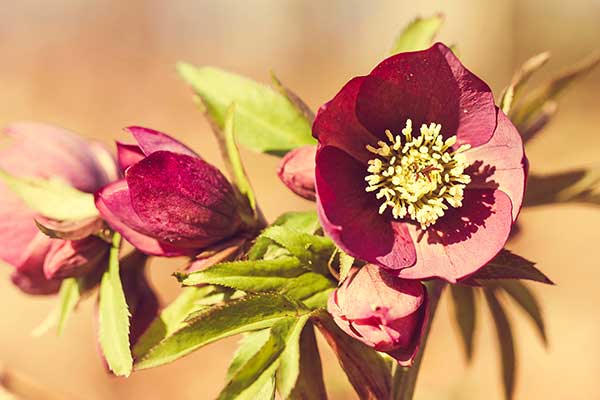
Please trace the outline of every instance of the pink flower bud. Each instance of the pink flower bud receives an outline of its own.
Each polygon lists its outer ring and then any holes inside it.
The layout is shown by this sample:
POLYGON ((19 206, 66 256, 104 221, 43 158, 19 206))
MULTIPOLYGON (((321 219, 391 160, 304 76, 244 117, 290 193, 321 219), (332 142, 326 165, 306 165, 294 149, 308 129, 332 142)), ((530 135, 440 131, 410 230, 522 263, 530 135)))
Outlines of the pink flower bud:
POLYGON ((91 236, 85 239, 74 241, 57 239, 53 240, 44 262, 43 270, 47 279, 60 279, 77 276, 81 276, 93 270, 98 264, 104 260, 108 252, 108 247, 106 243, 97 237, 91 236))
POLYGON ((352 270, 348 277, 337 290, 333 292, 329 299, 328 310, 339 327, 352 337, 362 342, 378 351, 385 352, 396 359, 401 365, 407 366, 411 364, 419 346, 427 309, 427 297, 425 287, 418 281, 400 279, 389 274, 382 269, 372 264, 368 264, 361 268, 352 270))
POLYGON ((315 166, 316 146, 310 145, 298 148, 286 154, 282 160, 278 172, 278 176, 287 187, 299 196, 309 200, 315 200, 315 166))

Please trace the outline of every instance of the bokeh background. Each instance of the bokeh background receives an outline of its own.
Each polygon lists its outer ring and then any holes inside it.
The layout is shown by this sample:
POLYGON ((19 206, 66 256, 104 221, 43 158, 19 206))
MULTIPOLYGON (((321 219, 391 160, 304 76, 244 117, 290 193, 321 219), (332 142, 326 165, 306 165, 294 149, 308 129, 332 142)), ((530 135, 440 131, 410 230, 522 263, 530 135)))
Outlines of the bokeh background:
MULTIPOLYGON (((107 143, 126 138, 121 128, 135 123, 171 133, 199 151, 207 160, 221 166, 216 145, 202 116, 191 100, 191 93, 175 74, 174 65, 179 60, 225 68, 267 83, 269 68, 315 108, 335 94, 350 77, 366 73, 385 56, 398 29, 417 15, 443 12, 448 18, 439 38, 449 44, 457 42, 463 62, 491 85, 497 95, 521 61, 538 52, 549 49, 554 57, 539 78, 547 77, 598 48, 600 36, 600 0, 510 0, 408 1, 174 0, 19 0, 0 0, 0 126, 19 119, 51 122, 107 143)), ((528 319, 513 306, 511 316, 517 341, 519 364, 516 399, 600 399, 600 336, 598 244, 600 240, 600 209, 571 205, 527 210, 520 215, 524 233, 509 245, 515 252, 538 262, 538 266, 558 283, 556 287, 535 287, 545 310, 550 345, 544 349, 528 319)), ((83 303, 62 336, 31 337, 31 332, 55 304, 51 298, 26 297, 9 284, 10 267, 0 266, 0 362, 70 399, 211 399, 219 392, 237 337, 209 346, 172 365, 120 379, 106 376, 97 356, 92 319, 93 299, 83 303)), ((467 367, 449 312, 450 304, 445 300, 436 319, 418 385, 417 399, 502 399, 497 350, 489 316, 484 312, 477 332, 475 361, 467 367)), ((558 116, 544 134, 531 143, 528 154, 535 172, 548 172, 600 162, 600 69, 586 77, 563 97, 558 116)), ((277 158, 243 152, 261 204, 270 220, 286 210, 308 210, 313 205, 294 196, 276 179, 277 158)), ((184 260, 154 261, 150 277, 166 302, 176 295, 179 288, 170 275, 184 260)), ((329 350, 322 346, 330 398, 351 400, 354 396, 329 350)))

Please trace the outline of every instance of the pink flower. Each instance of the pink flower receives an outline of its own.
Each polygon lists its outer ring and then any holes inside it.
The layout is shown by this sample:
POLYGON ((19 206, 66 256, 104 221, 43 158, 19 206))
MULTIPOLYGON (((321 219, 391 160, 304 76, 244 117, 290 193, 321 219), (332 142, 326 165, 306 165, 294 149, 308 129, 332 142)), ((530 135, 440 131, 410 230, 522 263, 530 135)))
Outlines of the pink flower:
POLYGON ((418 350, 424 326, 427 309, 427 297, 425 288, 420 282, 413 280, 404 280, 391 275, 384 270, 373 264, 368 264, 359 269, 353 269, 350 274, 338 289, 331 294, 328 304, 328 310, 339 327, 352 337, 379 351, 387 353, 396 359, 403 366, 411 365, 412 361, 418 350))
POLYGON ((316 146, 308 145, 293 150, 286 154, 281 161, 278 172, 279 177, 288 188, 298 195, 308 200, 315 200, 315 180, 314 176, 315 170, 315 164, 316 146))
POLYGON ((239 205, 233 188, 220 171, 206 162, 192 150, 169 136, 153 130, 139 127, 126 128, 137 140, 137 145, 118 144, 119 165, 125 170, 125 178, 109 185, 96 193, 96 205, 102 216, 110 226, 137 248, 147 254, 163 256, 197 255, 207 248, 232 238, 246 228, 242 222, 239 205))
POLYGON ((383 61, 369 75, 354 78, 330 101, 321 107, 313 125, 313 132, 319 143, 316 159, 316 187, 319 215, 325 231, 344 250, 351 255, 377 265, 402 278, 415 279, 439 277, 451 282, 474 273, 496 255, 504 246, 522 203, 525 181, 525 158, 520 135, 506 116, 495 107, 491 90, 484 82, 467 70, 445 45, 437 43, 428 50, 395 55, 383 61))
MULTIPOLYGON (((33 123, 15 123, 6 128, 4 132, 8 141, 8 145, 0 149, 0 168, 15 176, 48 178, 57 177, 65 180, 78 189, 87 192, 92 192, 117 178, 118 173, 114 159, 106 149, 98 143, 88 141, 66 130, 48 125, 33 123)), ((39 231, 33 219, 39 216, 32 210, 4 184, 0 184, 0 259, 15 267, 15 271, 12 275, 13 282, 25 292, 33 294, 46 294, 55 293, 61 282, 54 278, 79 274, 78 268, 87 264, 86 260, 96 251, 89 246, 90 242, 85 245, 88 250, 81 255, 71 252, 70 256, 59 259, 57 248, 81 248, 82 244, 49 238, 39 231), (44 265, 48 265, 48 271, 45 275, 44 265), (67 266, 69 271, 62 269, 67 266)), ((95 249, 104 251, 106 247, 101 240, 92 240, 95 249)))

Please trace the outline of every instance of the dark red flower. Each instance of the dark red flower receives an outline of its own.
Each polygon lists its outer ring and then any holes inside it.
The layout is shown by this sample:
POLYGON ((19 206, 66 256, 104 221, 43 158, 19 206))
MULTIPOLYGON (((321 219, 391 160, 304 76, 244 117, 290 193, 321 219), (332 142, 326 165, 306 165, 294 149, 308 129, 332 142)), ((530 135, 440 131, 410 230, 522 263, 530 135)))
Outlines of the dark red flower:
POLYGON ((410 365, 419 347, 427 314, 427 293, 423 285, 418 281, 401 279, 391 275, 375 265, 368 264, 359 269, 353 269, 338 289, 329 296, 328 310, 336 323, 344 332, 378 351, 385 352, 392 356, 402 365, 410 365))
POLYGON ((316 187, 319 215, 325 231, 346 253, 378 265, 403 278, 418 279, 437 277, 453 282, 478 270, 497 254, 506 242, 512 225, 520 210, 525 182, 525 158, 520 135, 506 116, 495 106, 490 88, 462 65, 450 49, 439 43, 424 51, 397 54, 383 61, 369 75, 354 78, 330 101, 321 107, 313 126, 313 132, 319 143, 316 159, 316 187))
POLYGON ((245 228, 240 215, 240 207, 236 199, 234 189, 219 170, 206 162, 186 146, 167 135, 153 130, 137 127, 131 127, 127 129, 137 140, 137 146, 118 144, 119 163, 125 170, 125 178, 107 186, 96 193, 96 205, 106 222, 137 248, 147 254, 164 256, 195 255, 210 246, 230 238, 245 228))

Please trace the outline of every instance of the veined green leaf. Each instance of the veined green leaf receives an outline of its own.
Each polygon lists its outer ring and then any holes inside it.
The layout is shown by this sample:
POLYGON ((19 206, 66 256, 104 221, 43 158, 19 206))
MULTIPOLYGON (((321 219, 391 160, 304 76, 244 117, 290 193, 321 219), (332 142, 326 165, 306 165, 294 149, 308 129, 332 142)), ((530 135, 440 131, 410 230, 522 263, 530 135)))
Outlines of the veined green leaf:
POLYGON ((99 295, 99 339, 101 348, 110 369, 118 376, 127 376, 131 373, 133 360, 130 352, 129 333, 129 313, 119 274, 119 257, 121 237, 115 232, 110 252, 109 267, 102 277, 99 295))
POLYGON ((553 284, 553 282, 534 266, 534 263, 505 249, 504 249, 485 266, 469 277, 465 282, 476 282, 481 280, 500 279, 523 279, 535 281, 548 284, 553 284))
POLYGON ((4 182, 8 187, 26 203, 28 207, 49 218, 60 220, 78 220, 93 217, 99 215, 94 203, 94 198, 92 194, 82 192, 74 188, 64 181, 58 178, 53 178, 49 179, 17 177, 11 175, 0 169, 0 181, 4 182))
POLYGON ((227 381, 231 380, 234 375, 262 348, 269 338, 270 334, 270 329, 266 329, 247 333, 240 342, 227 371, 227 375, 226 377, 227 381))
POLYGON ((59 293, 60 303, 59 310, 60 308, 59 317, 57 323, 57 331, 58 335, 61 335, 64 329, 66 322, 77 305, 80 299, 83 289, 81 281, 76 278, 68 278, 63 280, 59 293))
POLYGON ((270 327, 281 318, 294 317, 308 313, 302 306, 282 295, 270 293, 263 293, 259 294, 249 294, 240 299, 229 301, 221 305, 214 306, 198 313, 193 319, 187 321, 186 326, 178 330, 154 347, 143 357, 137 361, 136 369, 144 369, 159 366, 171 362, 188 354, 212 342, 237 334, 270 327))
POLYGON ((527 188, 524 203, 525 207, 539 206, 557 203, 587 203, 600 205, 600 166, 596 166, 586 169, 580 169, 549 175, 537 175, 533 174, 528 177, 527 188))
POLYGON ((294 387, 288 398, 292 400, 317 399, 323 400, 327 399, 321 360, 315 336, 314 329, 311 321, 308 321, 303 330, 300 338, 299 357, 299 373, 294 387))
POLYGON ((282 290, 285 295, 289 297, 302 302, 308 309, 326 308, 327 304, 327 300, 330 292, 336 288, 336 283, 321 274, 312 272, 308 272, 290 280, 282 290))
POLYGON ((517 280, 504 280, 498 282, 498 286, 502 288, 512 299, 516 301, 525 312, 532 320, 535 324, 544 344, 547 345, 547 339, 544 322, 540 306, 533 293, 524 283, 517 280))
POLYGON ((272 70, 271 73, 271 79, 275 88, 291 102, 296 108, 306 119, 308 123, 312 126, 315 118, 315 114, 310 108, 298 95, 282 84, 282 83, 272 70))
POLYGON ((184 322, 187 317, 194 312, 207 307, 209 305, 202 302, 215 293, 215 287, 209 286, 201 287, 189 287, 183 288, 180 294, 174 301, 161 311, 160 315, 154 320, 150 326, 138 340, 133 350, 133 355, 137 360, 147 353, 150 349, 175 332, 185 326, 184 322))
POLYGON ((512 331, 510 323, 502 306, 498 300, 494 290, 486 288, 484 291, 496 328, 500 348, 502 372, 505 397, 507 400, 511 400, 514 394, 516 359, 512 331))
POLYGON ((430 47, 435 37, 442 26, 444 18, 442 14, 438 14, 433 16, 425 18, 417 18, 407 25, 401 33, 397 37, 390 52, 391 55, 393 55, 404 52, 423 50, 430 47))
POLYGON ((281 156, 290 150, 304 145, 317 143, 311 134, 311 127, 306 119, 286 97, 268 87, 243 77, 211 67, 202 67, 198 68, 181 62, 177 67, 180 75, 195 91, 207 107, 206 111, 214 120, 220 128, 224 127, 226 111, 232 103, 236 103, 235 124, 237 128, 237 136, 241 144, 253 150, 281 156))
POLYGON ((300 359, 301 355, 300 342, 300 338, 305 326, 308 321, 309 315, 305 315, 292 322, 286 330, 285 347, 280 357, 279 364, 276 375, 277 389, 282 398, 288 399, 296 384, 300 371, 300 359))
POLYGON ((512 107, 512 104, 518 100, 522 90, 533 74, 543 67, 550 58, 550 54, 548 52, 544 52, 530 58, 523 63, 519 69, 513 76, 509 85, 504 90, 501 96, 500 107, 505 114, 509 114, 512 107))
POLYGON ((475 300, 475 290, 471 287, 460 285, 450 285, 454 307, 454 318, 457 324, 465 350, 465 353, 468 361, 472 360, 473 350, 473 340, 476 324, 476 320, 477 312, 475 300))

